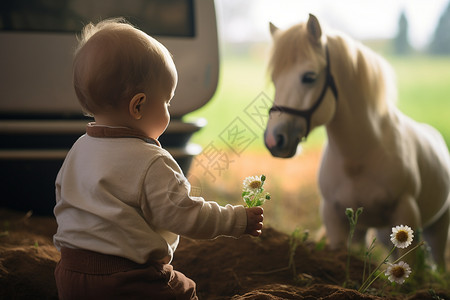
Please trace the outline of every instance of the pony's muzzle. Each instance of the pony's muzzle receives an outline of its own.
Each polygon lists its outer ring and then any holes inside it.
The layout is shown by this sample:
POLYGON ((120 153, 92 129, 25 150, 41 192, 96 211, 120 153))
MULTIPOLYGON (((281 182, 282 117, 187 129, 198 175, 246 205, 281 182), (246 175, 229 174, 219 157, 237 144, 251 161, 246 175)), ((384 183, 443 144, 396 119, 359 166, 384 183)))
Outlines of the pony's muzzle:
POLYGON ((264 138, 266 147, 274 157, 289 158, 295 155, 297 148, 297 146, 301 140, 301 136, 287 132, 289 130, 285 130, 284 126, 277 126, 272 129, 267 128, 264 134, 264 138))

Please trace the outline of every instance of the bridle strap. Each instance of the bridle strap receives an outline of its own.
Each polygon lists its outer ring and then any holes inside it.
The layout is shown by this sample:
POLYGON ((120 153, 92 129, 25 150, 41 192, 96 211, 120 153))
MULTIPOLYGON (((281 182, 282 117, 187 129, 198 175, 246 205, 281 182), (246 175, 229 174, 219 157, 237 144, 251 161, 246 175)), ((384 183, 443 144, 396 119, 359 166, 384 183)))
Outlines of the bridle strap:
POLYGON ((305 110, 301 110, 288 107, 284 106, 279 106, 275 105, 270 108, 269 113, 277 111, 283 113, 285 113, 297 116, 302 117, 306 120, 307 127, 306 132, 304 139, 306 139, 310 131, 310 126, 312 114, 318 109, 323 100, 326 93, 328 87, 330 87, 334 95, 336 103, 338 99, 338 93, 336 85, 333 77, 331 74, 330 65, 330 61, 328 47, 326 44, 325 48, 326 56, 326 77, 324 85, 320 94, 318 98, 315 102, 311 108, 305 110))

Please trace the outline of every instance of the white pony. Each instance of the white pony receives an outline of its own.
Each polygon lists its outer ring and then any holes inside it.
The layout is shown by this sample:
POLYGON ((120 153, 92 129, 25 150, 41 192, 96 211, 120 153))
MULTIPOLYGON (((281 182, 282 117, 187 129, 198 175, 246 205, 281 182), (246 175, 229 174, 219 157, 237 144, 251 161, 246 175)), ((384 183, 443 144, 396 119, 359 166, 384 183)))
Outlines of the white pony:
POLYGON ((275 98, 265 133, 265 144, 273 156, 288 158, 294 155, 299 142, 306 138, 309 132, 317 126, 325 125, 328 139, 323 155, 319 175, 319 185, 322 196, 321 213, 330 245, 334 248, 344 246, 348 236, 349 225, 344 209, 363 207, 364 211, 358 222, 356 237, 363 238, 368 228, 377 228, 378 238, 387 244, 393 226, 403 224, 416 230, 421 228, 425 239, 431 247, 434 259, 441 269, 445 269, 445 250, 448 233, 450 213, 450 156, 442 136, 430 126, 418 123, 401 113, 395 106, 396 91, 390 67, 382 58, 366 47, 339 33, 322 34, 322 29, 316 17, 310 15, 308 21, 283 31, 270 24, 274 42, 270 65, 271 76, 275 87, 275 98))

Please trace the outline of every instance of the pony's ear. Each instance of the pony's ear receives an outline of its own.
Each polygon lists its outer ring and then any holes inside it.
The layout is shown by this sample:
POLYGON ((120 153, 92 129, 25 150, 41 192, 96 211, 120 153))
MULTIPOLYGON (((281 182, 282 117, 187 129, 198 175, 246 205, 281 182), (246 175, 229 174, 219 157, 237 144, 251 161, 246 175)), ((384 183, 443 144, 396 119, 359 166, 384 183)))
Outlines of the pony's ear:
POLYGON ((269 22, 269 26, 271 35, 274 36, 275 34, 275 33, 280 29, 271 22, 269 22))
POLYGON ((313 42, 318 43, 319 43, 322 33, 321 27, 318 20, 314 15, 310 14, 309 13, 309 18, 307 24, 307 29, 309 36, 313 42))

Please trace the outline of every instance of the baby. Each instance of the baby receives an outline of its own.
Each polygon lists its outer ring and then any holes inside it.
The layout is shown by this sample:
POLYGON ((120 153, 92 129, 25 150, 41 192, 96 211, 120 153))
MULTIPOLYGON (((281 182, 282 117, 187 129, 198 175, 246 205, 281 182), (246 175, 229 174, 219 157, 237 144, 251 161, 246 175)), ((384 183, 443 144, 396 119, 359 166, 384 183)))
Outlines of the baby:
POLYGON ((246 208, 232 205, 220 206, 214 202, 206 202, 203 198, 190 196, 190 185, 173 157, 159 145, 158 138, 165 131, 170 119, 168 110, 177 82, 177 72, 170 54, 164 46, 148 35, 121 20, 115 19, 87 25, 83 30, 73 63, 74 87, 79 101, 84 111, 95 118, 95 122, 87 124, 86 133, 77 140, 68 154, 58 174, 56 181, 56 205, 54 211, 59 226, 54 238, 55 245, 61 252, 61 259, 56 268, 55 275, 60 299, 197 299, 194 282, 179 272, 174 271, 170 263, 179 241, 179 235, 200 239, 210 239, 222 235, 238 237, 244 234, 259 236, 262 228, 263 212, 262 208, 246 208))

